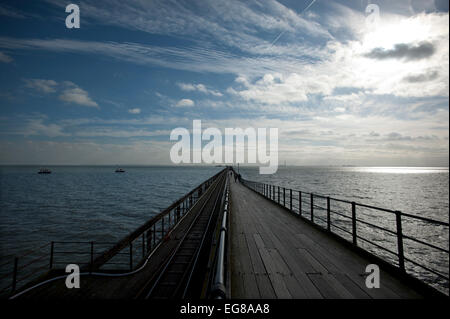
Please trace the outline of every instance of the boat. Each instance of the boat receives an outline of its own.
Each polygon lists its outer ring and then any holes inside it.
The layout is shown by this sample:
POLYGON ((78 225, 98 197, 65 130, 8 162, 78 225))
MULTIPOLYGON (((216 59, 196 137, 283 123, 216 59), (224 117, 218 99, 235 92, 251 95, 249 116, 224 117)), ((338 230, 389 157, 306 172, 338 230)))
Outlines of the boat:
POLYGON ((114 171, 117 173, 124 173, 125 171, 125 170, 121 168, 118 168, 114 171))
POLYGON ((46 168, 41 168, 38 173, 39 174, 51 174, 51 170, 50 170, 46 168))

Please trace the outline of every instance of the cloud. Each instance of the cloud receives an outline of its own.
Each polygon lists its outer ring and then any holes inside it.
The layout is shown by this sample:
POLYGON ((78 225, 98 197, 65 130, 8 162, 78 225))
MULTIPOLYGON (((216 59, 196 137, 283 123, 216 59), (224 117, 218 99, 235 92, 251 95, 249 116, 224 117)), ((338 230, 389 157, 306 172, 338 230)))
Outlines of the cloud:
POLYGON ((141 109, 139 108, 131 108, 133 109, 129 109, 128 112, 132 114, 139 114, 141 113, 141 109))
POLYGON ((13 18, 17 18, 21 19, 25 18, 25 15, 18 11, 2 4, 0 4, 0 16, 5 16, 13 18))
POLYGON ((426 73, 415 75, 411 75, 404 78, 404 81, 411 83, 419 83, 426 82, 434 80, 439 76, 439 72, 435 71, 431 71, 426 73))
MULTIPOLYGON (((70 135, 64 131, 64 125, 53 123, 44 123, 48 120, 47 116, 39 115, 29 118, 22 118, 20 125, 14 125, 8 128, 7 134, 17 135, 21 135, 26 137, 33 136, 57 137, 66 136, 70 135)), ((6 127, 12 124, 7 121, 4 123, 2 123, 2 126, 6 127)), ((3 134, 6 132, 2 132, 3 134)))
MULTIPOLYGON (((158 0, 152 1, 129 0, 125 3, 119 0, 99 1, 83 2, 83 9, 85 19, 92 20, 97 23, 150 33, 171 36, 181 36, 197 43, 208 43, 207 47, 216 46, 237 49, 241 51, 254 53, 269 48, 274 35, 286 30, 292 34, 299 34, 306 32, 313 36, 324 38, 332 38, 327 30, 315 21, 309 20, 275 0, 267 0, 263 4, 244 1, 175 1, 158 0), (269 40, 257 35, 259 34, 269 35, 269 40)), ((64 7, 68 4, 61 0, 46 0, 60 7, 64 7)))
POLYGON ((170 136, 171 131, 167 130, 158 130, 150 131, 142 129, 131 129, 109 128, 91 128, 93 129, 88 129, 76 132, 74 135, 81 137, 109 137, 120 138, 143 137, 149 137, 170 136))
POLYGON ((435 47, 432 43, 428 42, 423 42, 418 44, 396 44, 393 49, 388 50, 381 48, 375 48, 370 52, 364 55, 372 59, 382 60, 391 59, 403 59, 409 61, 419 60, 431 57, 436 51, 435 47))
POLYGON ((43 79, 24 79, 26 87, 37 91, 45 94, 54 93, 60 91, 59 99, 65 102, 77 104, 90 107, 99 107, 97 103, 90 98, 88 92, 82 89, 73 82, 67 81, 60 83, 53 80, 43 79))
POLYGON ((197 91, 206 94, 212 95, 218 97, 220 97, 224 95, 218 91, 213 90, 209 89, 203 84, 197 84, 181 83, 177 83, 181 90, 186 91, 197 91))
POLYGON ((9 63, 13 61, 13 58, 1 52, 0 53, 0 62, 7 63, 9 63))
POLYGON ((342 113, 346 111, 346 108, 344 107, 337 107, 333 109, 335 110, 334 111, 342 113))
POLYGON ((24 79, 26 88, 27 87, 33 89, 42 93, 47 93, 45 94, 56 92, 56 91, 58 84, 57 82, 53 80, 41 79, 24 79))
POLYGON ((97 103, 90 98, 87 92, 79 87, 73 83, 68 81, 63 83, 66 87, 62 92, 62 93, 59 97, 59 99, 65 102, 91 107, 99 107, 97 103))
POLYGON ((134 141, 119 144, 87 141, 35 141, 27 140, 14 143, 0 141, 0 148, 5 151, 0 152, 0 164, 40 164, 51 165, 64 163, 70 165, 85 165, 94 164, 117 165, 117 163, 124 163, 128 165, 151 165, 170 164, 169 158, 168 154, 172 145, 170 142, 152 141, 134 141))
POLYGON ((191 107, 195 105, 194 101, 193 101, 189 99, 182 99, 180 100, 176 103, 177 108, 178 107, 191 107))

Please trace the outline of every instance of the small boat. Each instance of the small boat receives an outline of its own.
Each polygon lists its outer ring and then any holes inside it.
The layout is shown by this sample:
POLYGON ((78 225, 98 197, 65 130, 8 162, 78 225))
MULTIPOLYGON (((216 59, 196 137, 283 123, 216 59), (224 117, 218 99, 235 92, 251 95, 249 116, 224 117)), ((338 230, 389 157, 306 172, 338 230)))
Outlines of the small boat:
POLYGON ((114 171, 117 173, 124 173, 125 171, 125 170, 121 168, 118 168, 114 171))
POLYGON ((41 168, 38 173, 39 174, 51 174, 51 170, 50 170, 46 168, 41 168))

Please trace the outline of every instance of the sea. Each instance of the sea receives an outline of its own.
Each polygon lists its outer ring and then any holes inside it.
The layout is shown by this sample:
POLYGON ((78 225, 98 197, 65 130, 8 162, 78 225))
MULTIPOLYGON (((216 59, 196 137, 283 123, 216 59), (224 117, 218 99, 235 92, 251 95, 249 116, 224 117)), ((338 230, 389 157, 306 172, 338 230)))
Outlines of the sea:
MULTIPOLYGON (((39 259, 39 246, 47 250, 49 241, 96 242, 116 242, 224 167, 209 166, 124 166, 126 173, 115 173, 115 166, 53 166, 48 168, 52 170, 52 174, 38 174, 39 166, 0 166, 0 287, 10 283, 9 271, 13 266, 14 257, 29 253, 39 259)), ((403 212, 445 222, 449 222, 449 167, 300 167, 288 166, 279 168, 275 175, 260 175, 257 167, 240 167, 239 171, 245 179, 277 185, 291 189, 403 212)), ((413 220, 405 223, 405 233, 449 250, 449 227, 433 227, 413 220)), ((442 254, 415 243, 405 243, 405 254, 417 261, 448 275, 448 254, 442 254)), ((373 210, 369 212, 361 208, 358 212, 360 219, 395 231, 395 218, 381 211, 373 210)), ((358 227, 359 235, 395 251, 396 240, 361 223, 358 227)), ((413 264, 409 264, 410 270, 422 279, 448 292, 448 285, 413 264)), ((366 243, 360 243, 376 254, 396 262, 395 257, 366 243)), ((336 203, 333 210, 346 214, 351 213, 349 205, 336 203)), ((342 218, 336 218, 336 225, 346 226, 342 218)), ((320 208, 326 204, 319 201, 315 204, 320 208)))

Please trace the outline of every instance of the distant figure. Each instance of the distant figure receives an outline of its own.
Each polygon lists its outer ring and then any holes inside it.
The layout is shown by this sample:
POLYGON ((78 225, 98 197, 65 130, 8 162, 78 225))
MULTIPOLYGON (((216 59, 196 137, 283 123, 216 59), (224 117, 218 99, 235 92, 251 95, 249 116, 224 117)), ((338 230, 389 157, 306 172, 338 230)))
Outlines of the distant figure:
POLYGON ((234 179, 236 183, 237 177, 237 176, 238 175, 234 174, 234 179))

